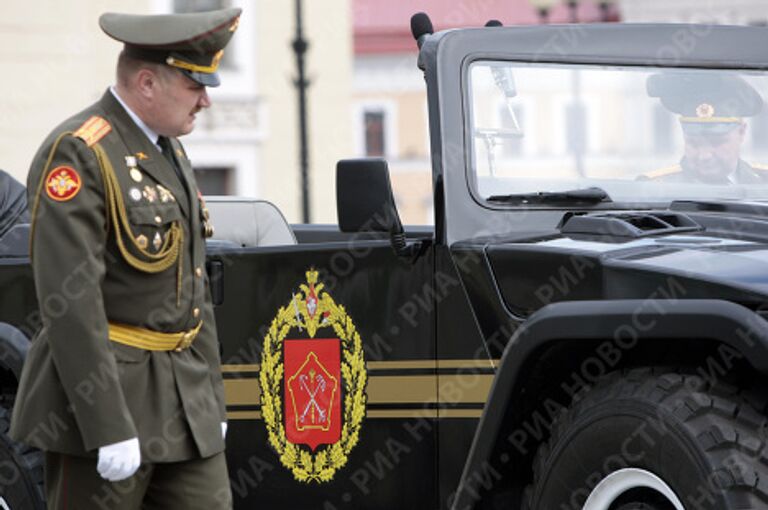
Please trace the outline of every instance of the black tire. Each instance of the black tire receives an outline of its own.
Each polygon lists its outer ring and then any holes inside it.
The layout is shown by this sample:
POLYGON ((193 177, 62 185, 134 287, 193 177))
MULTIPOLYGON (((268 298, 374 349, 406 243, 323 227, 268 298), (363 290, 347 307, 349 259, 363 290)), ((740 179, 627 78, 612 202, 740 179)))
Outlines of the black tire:
MULTIPOLYGON (((768 509, 768 455, 764 392, 748 392, 720 383, 710 385, 698 376, 648 369, 634 369, 608 375, 589 390, 583 392, 555 422, 550 439, 539 448, 533 466, 533 483, 526 489, 524 508, 539 510, 581 509, 593 488, 609 474, 623 468, 637 468, 657 475, 672 489, 687 510, 768 509)), ((672 504, 658 503, 659 493, 642 489, 626 493, 611 508, 649 508, 667 510, 672 504)))
POLYGON ((9 510, 45 510, 43 479, 43 454, 39 451, 16 443, 7 436, 10 423, 10 413, 7 409, 0 407, 0 509, 3 509, 3 503, 9 510))

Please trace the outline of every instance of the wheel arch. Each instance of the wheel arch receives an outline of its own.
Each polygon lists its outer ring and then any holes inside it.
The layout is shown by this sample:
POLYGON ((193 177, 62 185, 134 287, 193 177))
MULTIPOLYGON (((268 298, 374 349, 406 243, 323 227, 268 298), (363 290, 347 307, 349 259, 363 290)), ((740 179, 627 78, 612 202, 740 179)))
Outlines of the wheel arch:
POLYGON ((14 377, 17 383, 21 376, 21 372, 30 344, 29 338, 20 330, 9 324, 0 322, 0 370, 8 372, 14 377))
MULTIPOLYGON (((626 350, 634 350, 638 345, 646 349, 645 357, 659 357, 656 351, 659 347, 669 348, 680 355, 691 354, 691 359, 698 359, 715 349, 722 349, 740 358, 753 371, 763 375, 768 374, 768 322, 748 308, 731 302, 719 300, 620 300, 553 303, 535 313, 514 335, 505 348, 451 506, 452 510, 467 510, 474 508, 505 469, 519 464, 529 451, 516 445, 500 454, 500 441, 507 441, 507 447, 511 446, 512 431, 527 419, 524 407, 517 413, 515 405, 508 405, 527 391, 526 400, 541 402, 541 385, 527 385, 539 360, 556 351, 560 359, 570 359, 570 364, 585 359, 577 353, 592 352, 604 345, 613 343, 614 347, 633 345, 626 350)), ((671 364, 679 361, 673 356, 655 359, 656 364, 671 364)), ((610 368, 617 368, 636 359, 632 354, 610 368)), ((542 423, 533 423, 539 429, 542 423)))

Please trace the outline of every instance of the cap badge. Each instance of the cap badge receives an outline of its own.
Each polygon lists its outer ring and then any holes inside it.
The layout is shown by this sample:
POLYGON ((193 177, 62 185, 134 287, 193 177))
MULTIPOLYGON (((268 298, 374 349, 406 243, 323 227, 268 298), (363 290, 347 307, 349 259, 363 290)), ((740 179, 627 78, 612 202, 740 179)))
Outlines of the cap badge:
POLYGON ((696 115, 700 118, 710 118, 714 116, 715 112, 714 108, 711 104, 705 103, 701 103, 696 109, 696 115))

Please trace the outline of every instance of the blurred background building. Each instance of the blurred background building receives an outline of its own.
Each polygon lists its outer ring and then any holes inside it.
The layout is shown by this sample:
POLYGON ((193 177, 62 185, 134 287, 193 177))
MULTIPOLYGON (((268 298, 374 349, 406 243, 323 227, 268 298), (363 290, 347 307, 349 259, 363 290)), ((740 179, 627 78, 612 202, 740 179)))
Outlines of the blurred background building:
POLYGON ((619 0, 623 20, 629 22, 700 23, 707 23, 741 25, 768 25, 768 13, 765 0, 619 0))
MULTIPOLYGON (((4 1, 0 32, 0 53, 6 72, 0 83, 0 166, 25 182, 29 163, 41 140, 58 122, 96 100, 113 81, 115 59, 122 46, 101 33, 96 18, 105 11, 148 13, 186 12, 237 5, 244 8, 241 25, 222 62, 223 86, 210 92, 215 106, 198 117, 197 129, 184 140, 205 194, 233 194, 254 196, 275 202, 291 222, 301 222, 301 203, 295 58, 291 45, 295 31, 295 0, 138 0, 128 3, 115 0, 41 0, 26 2, 4 1)), ((306 56, 309 76, 308 115, 311 221, 335 224, 335 162, 343 157, 384 156, 390 163, 395 193, 404 223, 421 224, 433 222, 426 91, 421 73, 416 67, 416 46, 409 32, 409 17, 422 10, 430 14, 436 30, 481 25, 494 18, 508 25, 517 24, 618 21, 643 22, 705 22, 765 25, 768 21, 764 0, 466 0, 458 2, 439 0, 325 0, 318 2, 303 0, 305 36, 310 45, 306 56)))
MULTIPOLYGON (((129 3, 116 0, 89 0, 20 2, 16 0, 3 3, 3 17, 0 21, 0 55, 7 73, 0 82, 0 166, 23 182, 36 148, 57 123, 97 100, 113 82, 115 62, 122 45, 108 38, 98 27, 97 16, 106 11, 145 13, 187 12, 233 6, 244 7, 239 30, 226 51, 222 64, 222 86, 209 91, 215 107, 198 116, 196 130, 183 139, 205 194, 236 194, 267 198, 279 206, 291 222, 301 221, 300 206, 296 93, 293 83, 297 72, 291 43, 295 32, 294 1, 279 0, 137 0, 129 3)), ((324 0, 320 2, 304 1, 305 35, 310 42, 307 67, 311 84, 309 101, 310 185, 313 221, 336 223, 334 187, 336 161, 353 153, 352 132, 348 117, 352 78, 351 0, 324 0)))

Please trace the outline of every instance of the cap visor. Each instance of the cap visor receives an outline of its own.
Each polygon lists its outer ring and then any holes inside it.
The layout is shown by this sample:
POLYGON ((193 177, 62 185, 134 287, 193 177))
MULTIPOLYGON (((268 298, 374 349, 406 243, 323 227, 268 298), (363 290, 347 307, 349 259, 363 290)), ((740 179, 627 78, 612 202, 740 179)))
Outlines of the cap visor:
POLYGON ((184 69, 180 69, 185 75, 194 81, 202 85, 209 87, 218 87, 220 84, 220 79, 218 73, 206 73, 192 72, 184 69))
POLYGON ((684 122, 681 125, 685 134, 692 135, 705 135, 710 134, 715 135, 728 133, 741 126, 741 123, 708 123, 684 122))

